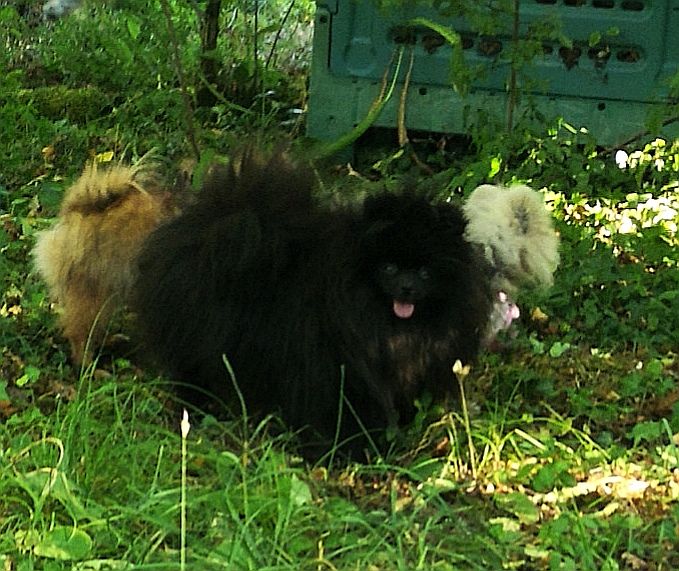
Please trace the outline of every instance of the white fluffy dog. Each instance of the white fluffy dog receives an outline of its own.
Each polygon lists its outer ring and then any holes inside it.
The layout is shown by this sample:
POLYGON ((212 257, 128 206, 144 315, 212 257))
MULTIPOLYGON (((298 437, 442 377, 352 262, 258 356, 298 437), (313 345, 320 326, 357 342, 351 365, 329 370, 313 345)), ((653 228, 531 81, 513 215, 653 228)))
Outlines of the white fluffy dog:
POLYGON ((519 317, 520 311, 513 298, 519 289, 552 286, 553 274, 559 262, 559 239, 543 199, 539 193, 525 185, 517 185, 509 187, 482 184, 471 193, 464 206, 464 211, 468 221, 465 237, 471 242, 479 244, 494 271, 492 282, 497 297, 485 337, 485 345, 492 347, 499 332, 510 328, 513 320, 519 317))
POLYGON ((481 185, 472 192, 464 205, 464 209, 468 222, 465 236, 470 241, 481 245, 487 259, 496 272, 495 282, 498 289, 511 294, 524 287, 547 287, 553 284, 553 274, 559 262, 559 241, 550 215, 539 193, 525 185, 517 185, 509 187, 490 185, 481 185))
POLYGON ((80 0, 48 0, 43 6, 42 10, 44 18, 54 20, 65 16, 77 9, 81 4, 80 0))

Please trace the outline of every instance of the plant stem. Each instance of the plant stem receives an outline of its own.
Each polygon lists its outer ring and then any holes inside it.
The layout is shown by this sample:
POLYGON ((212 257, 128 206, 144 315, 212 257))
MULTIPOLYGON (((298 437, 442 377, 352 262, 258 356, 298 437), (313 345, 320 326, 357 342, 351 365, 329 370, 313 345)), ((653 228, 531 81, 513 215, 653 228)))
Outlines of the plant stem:
POLYGON ((179 82, 184 106, 185 124, 187 135, 196 161, 200 159, 200 151, 197 140, 193 118, 193 113, 190 99, 187 88, 179 51, 177 39, 168 2, 168 0, 161 0, 160 4, 167 23, 168 32, 170 39, 171 51, 175 68, 179 82))
POLYGON ((180 425, 182 442, 181 447, 181 487, 180 510, 180 570, 185 571, 186 567, 186 497, 187 471, 187 438, 190 427, 188 413, 185 409, 180 425))
POLYGON ((520 25, 519 0, 514 0, 513 11, 512 42, 512 49, 513 51, 508 84, 507 119, 506 129, 507 133, 511 133, 513 129, 513 118, 518 98, 517 75, 517 58, 519 41, 520 25))

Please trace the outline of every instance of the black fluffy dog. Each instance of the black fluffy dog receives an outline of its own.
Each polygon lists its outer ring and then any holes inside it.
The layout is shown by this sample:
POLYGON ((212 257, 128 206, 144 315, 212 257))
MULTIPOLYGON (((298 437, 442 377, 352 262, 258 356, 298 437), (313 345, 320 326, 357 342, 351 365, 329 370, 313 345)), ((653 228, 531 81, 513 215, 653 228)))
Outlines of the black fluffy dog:
POLYGON ((466 221, 458 208, 450 204, 434 204, 408 193, 374 195, 357 208, 328 208, 314 201, 314 172, 287 159, 281 152, 267 161, 247 152, 230 167, 218 170, 207 182, 199 200, 176 219, 156 230, 146 243, 139 260, 136 309, 147 346, 158 361, 174 378, 234 404, 237 384, 250 413, 279 412, 291 428, 302 429, 303 442, 317 453, 339 436, 340 442, 368 431, 411 420, 414 399, 426 390, 438 397, 455 388, 452 366, 457 358, 466 363, 474 359, 493 304, 484 261, 464 237, 466 221), (223 354, 234 369, 235 379, 231 379, 223 362, 223 354))

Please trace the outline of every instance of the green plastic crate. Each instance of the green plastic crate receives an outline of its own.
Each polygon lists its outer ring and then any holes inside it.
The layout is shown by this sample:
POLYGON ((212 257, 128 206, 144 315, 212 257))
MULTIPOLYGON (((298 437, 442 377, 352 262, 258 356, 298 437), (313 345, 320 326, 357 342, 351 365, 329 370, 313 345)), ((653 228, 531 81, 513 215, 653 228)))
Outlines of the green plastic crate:
MULTIPOLYGON (((507 106, 508 51, 511 47, 511 16, 500 15, 496 33, 487 37, 474 32, 465 19, 445 15, 446 0, 433 0, 429 6, 391 8, 380 11, 372 0, 317 0, 307 131, 310 137, 328 141, 348 132, 365 117, 379 92, 383 75, 399 43, 412 47, 415 57, 406 110, 407 129, 447 133, 464 133, 477 109, 503 117, 507 106), (465 64, 483 71, 463 98, 451 88, 451 47, 428 27, 411 23, 418 16, 454 29, 461 35, 465 64)), ((520 4, 520 37, 530 26, 549 19, 559 20, 562 34, 573 41, 570 49, 555 41, 543 41, 540 55, 536 56, 521 78, 526 99, 547 117, 559 115, 576 126, 586 126, 602 144, 613 144, 643 130, 650 108, 667 102, 668 80, 677 73, 679 58, 679 0, 523 0, 520 4), (591 40, 599 34, 601 41, 593 46, 591 40)), ((396 128, 399 96, 396 92, 373 125, 396 128)), ((397 88, 399 93, 406 66, 404 59, 397 88)))

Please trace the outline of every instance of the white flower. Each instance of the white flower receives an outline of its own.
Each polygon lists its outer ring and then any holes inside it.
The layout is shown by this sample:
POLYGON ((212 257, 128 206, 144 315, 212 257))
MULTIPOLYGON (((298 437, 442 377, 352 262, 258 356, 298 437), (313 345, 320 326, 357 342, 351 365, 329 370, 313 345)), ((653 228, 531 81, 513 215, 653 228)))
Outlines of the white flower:
POLYGON ((627 167, 629 157, 626 151, 619 149, 615 154, 615 161, 617 165, 621 170, 627 167))

